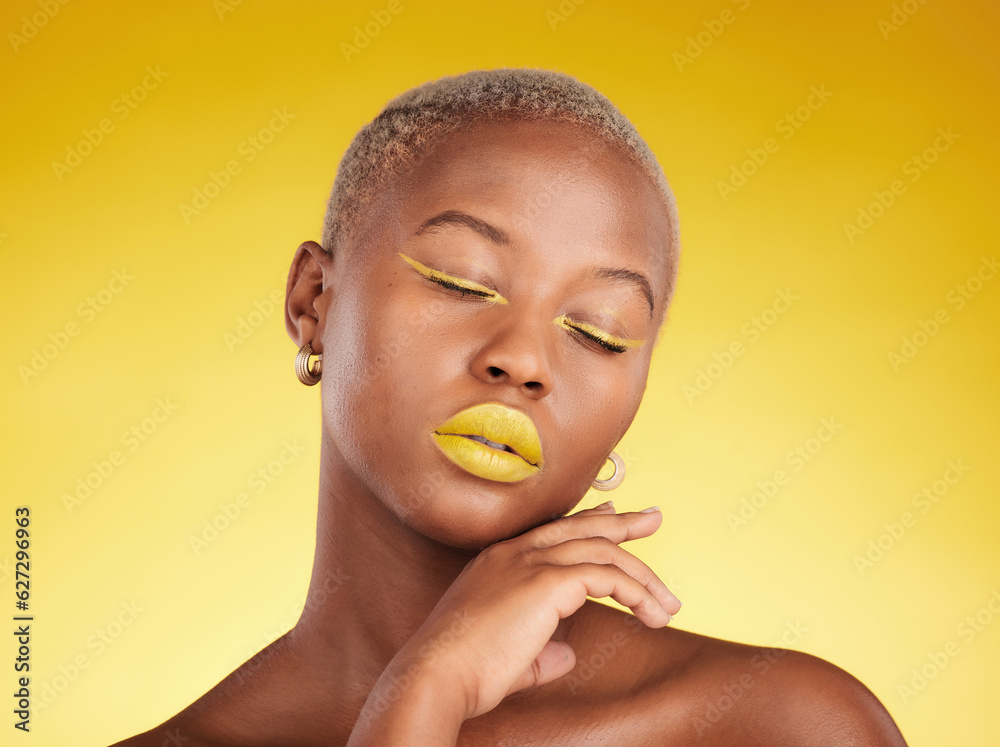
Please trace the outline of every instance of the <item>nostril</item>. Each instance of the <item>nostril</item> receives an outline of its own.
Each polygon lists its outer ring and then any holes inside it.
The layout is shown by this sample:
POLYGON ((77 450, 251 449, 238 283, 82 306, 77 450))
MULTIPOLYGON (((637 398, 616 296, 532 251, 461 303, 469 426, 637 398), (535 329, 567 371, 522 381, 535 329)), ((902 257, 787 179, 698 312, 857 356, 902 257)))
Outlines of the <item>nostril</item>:
POLYGON ((492 384, 506 384, 530 393, 534 396, 540 396, 548 391, 548 385, 542 380, 524 380, 517 376, 513 376, 508 370, 503 367, 492 365, 488 365, 479 370, 479 378, 492 384))

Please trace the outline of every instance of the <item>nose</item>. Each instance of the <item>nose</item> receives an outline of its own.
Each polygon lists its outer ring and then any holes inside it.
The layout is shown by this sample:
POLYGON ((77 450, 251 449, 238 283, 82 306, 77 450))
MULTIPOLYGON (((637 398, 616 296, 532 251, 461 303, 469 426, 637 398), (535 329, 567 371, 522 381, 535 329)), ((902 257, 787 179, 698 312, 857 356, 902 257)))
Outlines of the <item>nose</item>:
POLYGON ((514 387, 533 399, 539 399, 547 395, 552 389, 553 379, 550 363, 552 341, 545 338, 545 324, 529 325, 522 320, 516 324, 512 323, 493 330, 473 359, 470 372, 477 378, 487 383, 501 383, 514 387))

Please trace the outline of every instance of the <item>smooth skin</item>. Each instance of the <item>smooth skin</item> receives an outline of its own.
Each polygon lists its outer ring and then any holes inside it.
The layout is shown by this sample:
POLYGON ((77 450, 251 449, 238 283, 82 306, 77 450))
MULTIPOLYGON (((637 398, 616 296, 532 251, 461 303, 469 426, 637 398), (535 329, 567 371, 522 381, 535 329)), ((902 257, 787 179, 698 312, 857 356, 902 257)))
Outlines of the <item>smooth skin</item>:
POLYGON ((175 717, 121 745, 542 745, 905 745, 890 715, 863 684, 833 665, 807 654, 726 642, 668 627, 680 603, 651 569, 620 545, 653 535, 663 521, 660 511, 618 513, 611 507, 572 512, 632 422, 645 389, 652 349, 666 311, 667 216, 657 190, 629 156, 567 122, 536 121, 479 123, 451 134, 372 205, 351 244, 332 257, 310 240, 297 248, 287 282, 286 327, 296 347, 308 341, 323 358, 321 471, 316 553, 307 601, 298 624, 175 717), (433 442, 433 429, 466 407, 492 401, 527 413, 537 428, 545 459, 541 469, 519 482, 498 482, 469 474, 447 459, 433 442), (506 305, 435 283, 399 255, 500 295, 506 305), (571 326, 576 322, 619 339, 646 341, 614 353, 571 326), (611 597, 631 614, 599 603, 611 597))

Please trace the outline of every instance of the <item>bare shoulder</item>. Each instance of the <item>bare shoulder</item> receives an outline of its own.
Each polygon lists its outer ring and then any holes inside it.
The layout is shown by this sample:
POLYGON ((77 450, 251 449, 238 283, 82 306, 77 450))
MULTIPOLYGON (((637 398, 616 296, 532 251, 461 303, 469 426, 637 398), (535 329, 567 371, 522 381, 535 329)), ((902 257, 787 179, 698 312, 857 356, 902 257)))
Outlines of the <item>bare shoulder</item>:
POLYGON ((547 727, 577 744, 582 738, 599 743, 630 745, 697 744, 701 747, 713 745, 833 745, 852 747, 905 747, 905 742, 891 717, 875 695, 854 676, 822 658, 788 649, 752 646, 693 633, 672 627, 651 630, 630 614, 589 600, 586 612, 567 638, 578 658, 573 671, 547 686, 550 697, 542 719, 531 725, 534 734, 547 727))
POLYGON ((644 644, 651 658, 667 664, 649 684, 650 699, 646 707, 684 714, 683 725, 672 719, 671 728, 680 728, 700 744, 806 745, 837 745, 843 747, 905 747, 905 741, 887 709, 865 685, 845 670, 817 656, 784 648, 758 647, 673 629, 649 630, 644 644))
POLYGON ((216 715, 211 704, 213 699, 204 696, 189 707, 160 724, 146 731, 115 743, 111 747, 219 747, 225 747, 237 743, 220 734, 220 726, 224 728, 224 720, 214 721, 216 715))
POLYGON ((170 721, 155 728, 115 743, 110 747, 166 747, 176 745, 183 745, 187 747, 217 747, 217 743, 212 743, 190 735, 179 725, 171 725, 170 721))

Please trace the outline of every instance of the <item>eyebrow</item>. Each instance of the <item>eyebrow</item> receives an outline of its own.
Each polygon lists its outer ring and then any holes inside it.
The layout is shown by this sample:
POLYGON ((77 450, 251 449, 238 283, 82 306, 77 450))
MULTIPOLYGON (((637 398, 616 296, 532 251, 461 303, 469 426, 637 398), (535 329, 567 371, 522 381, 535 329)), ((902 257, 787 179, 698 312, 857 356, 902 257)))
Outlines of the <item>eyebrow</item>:
POLYGON ((590 271, 592 276, 603 279, 608 279, 632 285, 644 296, 648 303, 650 318, 654 315, 654 298, 650 281, 644 274, 623 268, 600 267, 590 271))
MULTIPOLYGON (((424 221, 413 234, 418 235, 434 228, 448 226, 456 226, 469 228, 493 243, 502 246, 509 246, 511 243, 509 235, 501 229, 479 218, 458 210, 447 210, 424 221)), ((648 303, 650 318, 654 315, 655 304, 651 283, 645 274, 623 268, 599 267, 589 271, 592 277, 611 280, 631 285, 644 296, 648 303)))
POLYGON ((458 210, 447 210, 424 221, 415 232, 416 236, 432 228, 451 225, 466 227, 481 235, 493 243, 499 245, 510 245, 510 238, 504 231, 476 217, 458 210))

